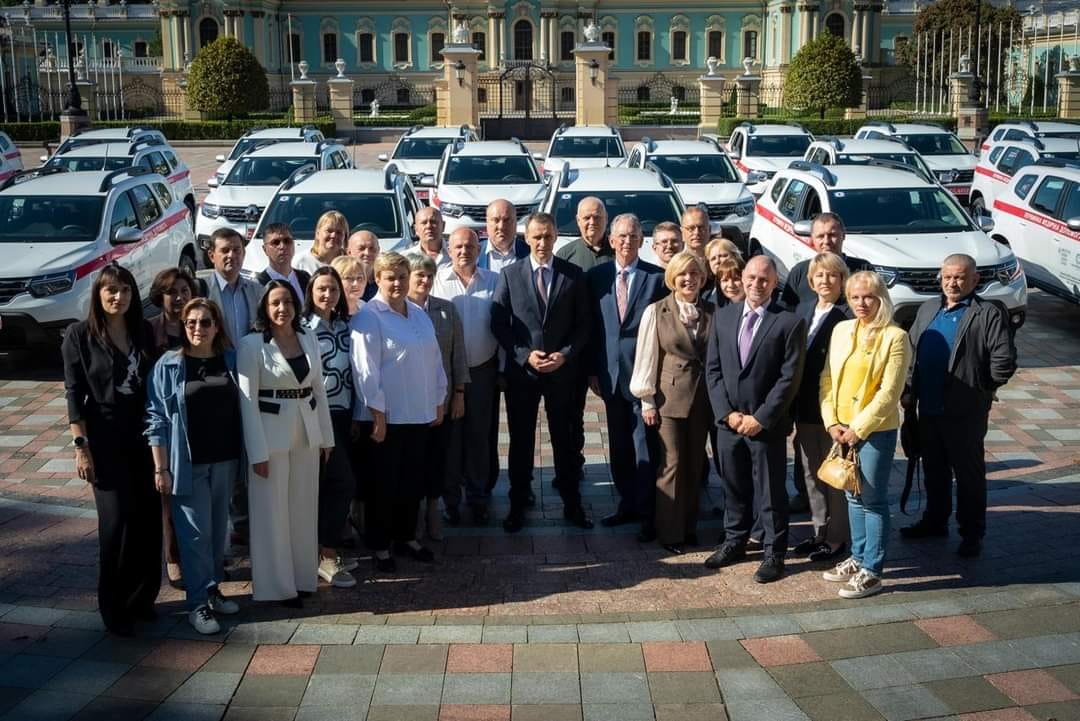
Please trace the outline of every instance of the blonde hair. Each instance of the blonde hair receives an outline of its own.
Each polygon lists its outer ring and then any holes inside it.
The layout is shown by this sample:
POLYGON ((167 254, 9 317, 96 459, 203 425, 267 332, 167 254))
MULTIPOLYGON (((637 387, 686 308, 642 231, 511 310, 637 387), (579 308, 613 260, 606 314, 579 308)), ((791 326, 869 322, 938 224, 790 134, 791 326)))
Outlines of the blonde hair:
POLYGON ((326 226, 330 225, 334 225, 341 229, 344 236, 348 236, 348 222, 345 216, 341 212, 334 210, 330 210, 321 215, 316 225, 315 231, 316 235, 326 226))
POLYGON ((862 285, 879 300, 879 308, 873 319, 867 324, 868 330, 865 340, 865 346, 869 349, 876 341, 877 337, 883 329, 892 324, 894 309, 887 287, 877 272, 871 271, 859 271, 850 276, 845 285, 845 296, 850 298, 854 287, 862 285))
POLYGON ((340 255, 332 260, 330 264, 339 274, 342 277, 352 272, 358 272, 367 279, 363 264, 356 257, 345 255, 340 255))
POLYGON ((742 253, 735 243, 728 239, 718 235, 713 237, 706 245, 704 249, 705 256, 708 257, 718 247, 723 249, 729 256, 738 258, 742 261, 742 253))
POLYGON ((807 273, 807 282, 813 290, 813 276, 819 270, 825 270, 839 275, 845 284, 850 276, 850 270, 844 261, 839 255, 829 252, 823 252, 818 254, 810 261, 807 273))
POLYGON ((669 290, 675 291, 675 280, 677 276, 685 272, 691 267, 696 268, 701 275, 703 280, 708 277, 701 258, 692 252, 686 251, 681 251, 673 256, 665 270, 664 278, 665 284, 669 290))
POLYGON ((732 255, 719 261, 717 272, 713 276, 719 281, 730 275, 735 277, 741 281, 742 272, 745 267, 745 262, 740 255, 732 255))
POLYGON ((396 271, 399 267, 404 268, 405 274, 409 275, 410 271, 409 260, 402 254, 395 252, 386 252, 380 254, 376 259, 373 266, 374 279, 377 281, 383 271, 396 271))

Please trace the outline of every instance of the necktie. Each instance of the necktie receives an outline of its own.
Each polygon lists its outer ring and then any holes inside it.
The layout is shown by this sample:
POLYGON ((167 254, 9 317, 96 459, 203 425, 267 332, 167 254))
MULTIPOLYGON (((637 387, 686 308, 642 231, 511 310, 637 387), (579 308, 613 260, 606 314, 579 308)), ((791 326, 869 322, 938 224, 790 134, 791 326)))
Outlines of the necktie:
POLYGON ((618 316, 621 323, 624 319, 626 314, 628 303, 628 271, 624 269, 619 272, 616 287, 616 297, 618 316))
POLYGON ((543 266, 537 269, 536 277, 537 291, 541 314, 542 316, 546 315, 546 310, 548 302, 547 279, 547 268, 543 266))
POLYGON ((744 325, 738 341, 741 365, 745 365, 748 359, 752 341, 754 328, 759 319, 758 313, 751 311, 746 314, 744 325))

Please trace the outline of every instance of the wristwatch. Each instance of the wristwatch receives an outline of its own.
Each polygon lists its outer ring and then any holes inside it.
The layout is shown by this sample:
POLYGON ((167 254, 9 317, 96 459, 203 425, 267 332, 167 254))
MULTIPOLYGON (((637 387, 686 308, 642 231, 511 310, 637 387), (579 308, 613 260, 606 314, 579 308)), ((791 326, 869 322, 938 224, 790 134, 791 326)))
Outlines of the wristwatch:
POLYGON ((76 436, 72 442, 73 446, 78 449, 85 449, 88 445, 88 439, 84 436, 76 436))

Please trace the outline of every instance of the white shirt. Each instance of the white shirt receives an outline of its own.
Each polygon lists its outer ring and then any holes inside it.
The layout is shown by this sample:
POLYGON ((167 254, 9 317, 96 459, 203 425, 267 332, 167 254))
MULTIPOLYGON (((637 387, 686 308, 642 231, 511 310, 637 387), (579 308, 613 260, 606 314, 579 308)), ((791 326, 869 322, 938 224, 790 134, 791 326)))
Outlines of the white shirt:
POLYGON ((491 311, 495 290, 498 280, 498 273, 479 268, 475 269, 473 276, 467 287, 451 265, 438 269, 433 285, 432 294, 453 303, 462 321, 467 362, 470 368, 484 364, 492 359, 499 348, 491 329, 491 311))
POLYGON ((618 260, 614 260, 615 266, 615 274, 614 289, 617 294, 619 275, 624 269, 627 273, 627 302, 629 302, 638 264, 637 257, 632 263, 624 268, 620 266, 618 260))
MULTIPOLYGON (((655 409, 654 399, 659 371, 659 342, 657 332, 657 308, 659 301, 646 307, 640 322, 634 359, 634 365, 629 386, 630 393, 642 401, 642 411, 655 409)), ((676 302, 681 313, 698 312, 694 306, 676 298, 676 302)), ((697 334, 691 331, 692 338, 697 334)))
POLYGON ((807 337, 807 346, 811 343, 820 327, 822 322, 828 313, 835 307, 834 304, 829 304, 823 308, 819 306, 815 306, 814 313, 807 337))
POLYGON ((434 260, 437 269, 451 264, 451 260, 446 252, 445 247, 440 247, 438 255, 433 257, 425 251, 419 243, 406 250, 404 255, 407 257, 423 256, 430 257, 434 260))
POLYGON ((310 252, 300 253, 299 258, 294 259, 294 267, 305 271, 313 275, 319 268, 327 264, 321 261, 310 252))
POLYGON ((545 288, 545 294, 550 302, 551 293, 553 278, 552 262, 550 259, 547 264, 541 264, 530 253, 529 260, 531 266, 532 280, 534 289, 536 288, 538 271, 542 268, 546 269, 545 288))
POLYGON ((266 270, 267 275, 273 280, 288 281, 297 293, 302 304, 305 298, 306 289, 302 288, 295 270, 290 268, 290 272, 288 276, 283 275, 274 270, 272 267, 268 266, 266 270))
POLYGON ((751 344, 762 324, 761 321, 764 319, 766 311, 766 305, 762 305, 754 309, 750 308, 748 302, 744 300, 743 309, 743 313, 739 328, 739 332, 737 339, 742 337, 743 331, 749 319, 748 316, 751 312, 759 316, 751 332, 751 344))
POLYGON ((371 420, 370 409, 382 411, 388 424, 428 424, 435 420, 437 406, 447 398, 447 380, 433 324, 422 308, 406 299, 407 317, 394 311, 380 294, 371 299, 351 320, 352 368, 358 401, 354 407, 354 420, 371 420))
POLYGON ((484 266, 489 270, 497 274, 504 268, 512 264, 518 260, 515 250, 515 243, 512 242, 509 250, 505 254, 497 249, 490 240, 483 241, 480 255, 486 258, 486 263, 479 261, 477 265, 484 266))

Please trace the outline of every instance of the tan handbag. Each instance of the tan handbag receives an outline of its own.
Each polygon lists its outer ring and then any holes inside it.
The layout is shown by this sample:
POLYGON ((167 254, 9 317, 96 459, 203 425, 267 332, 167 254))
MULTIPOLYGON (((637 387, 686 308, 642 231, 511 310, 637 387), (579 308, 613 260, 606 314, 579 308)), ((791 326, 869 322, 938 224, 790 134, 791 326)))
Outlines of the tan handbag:
POLYGON ((830 487, 856 495, 860 493, 860 480, 859 457, 855 445, 850 446, 845 457, 840 443, 834 443, 827 457, 818 470, 818 478, 830 487))

